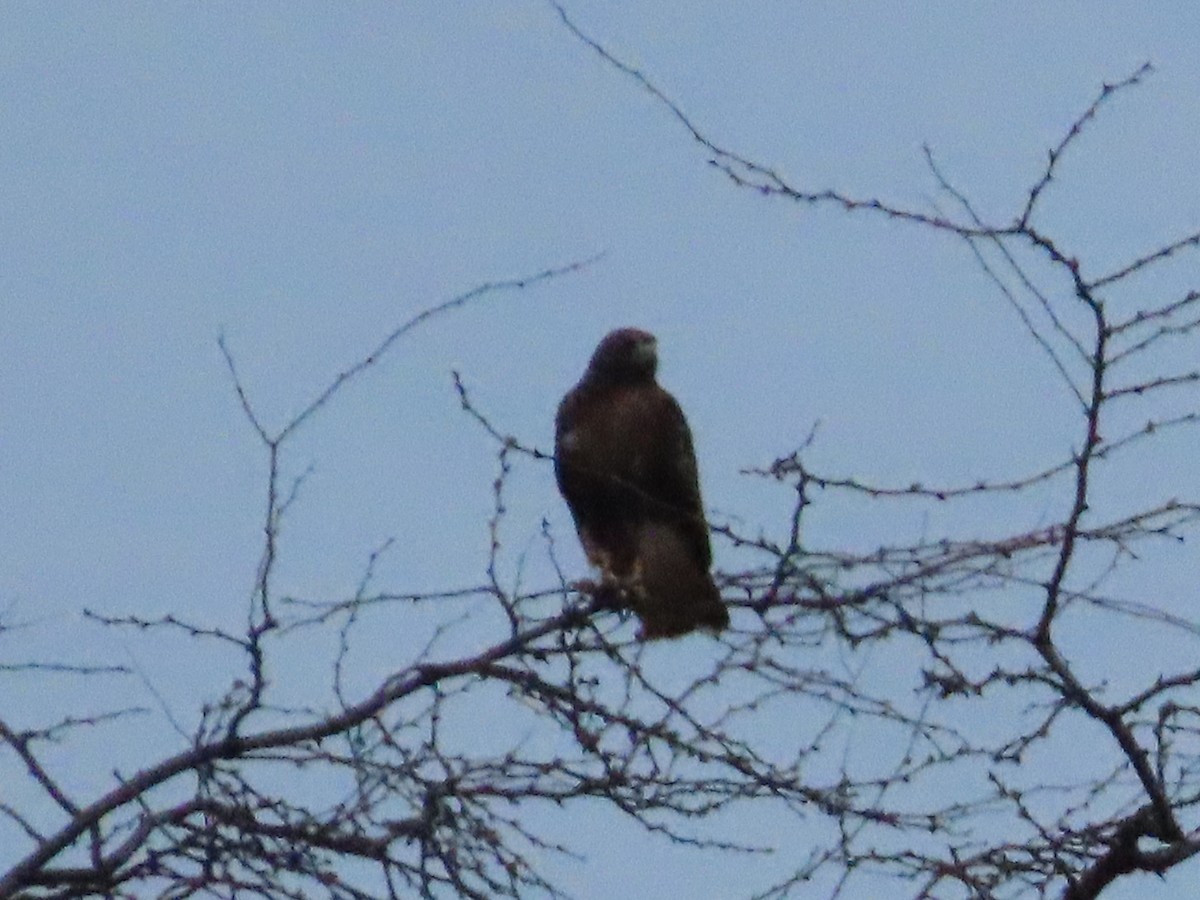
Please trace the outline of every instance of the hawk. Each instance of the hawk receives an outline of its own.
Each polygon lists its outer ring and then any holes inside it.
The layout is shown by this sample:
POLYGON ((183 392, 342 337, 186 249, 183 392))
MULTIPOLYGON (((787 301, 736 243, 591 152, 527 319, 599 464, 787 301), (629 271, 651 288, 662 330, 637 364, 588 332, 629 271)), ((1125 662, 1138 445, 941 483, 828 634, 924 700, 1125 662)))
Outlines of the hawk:
POLYGON ((581 380, 560 402, 555 421, 555 473, 589 563, 600 570, 603 587, 625 599, 642 621, 639 637, 649 639, 680 636, 701 627, 718 631, 728 625, 728 614, 709 572, 713 557, 699 489, 697 466, 689 427, 677 400, 656 382, 656 337, 639 329, 621 328, 606 335, 598 345, 581 380))

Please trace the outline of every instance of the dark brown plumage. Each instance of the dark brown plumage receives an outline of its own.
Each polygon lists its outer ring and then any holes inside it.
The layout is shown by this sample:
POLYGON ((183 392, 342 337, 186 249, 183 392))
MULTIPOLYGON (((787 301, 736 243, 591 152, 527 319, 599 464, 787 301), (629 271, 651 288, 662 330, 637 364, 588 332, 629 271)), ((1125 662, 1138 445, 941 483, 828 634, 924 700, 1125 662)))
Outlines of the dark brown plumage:
POLYGON ((710 575, 711 548, 700 495, 697 469, 690 431, 678 402, 654 380, 657 362, 655 337, 646 332, 626 327, 609 333, 597 346, 582 380, 563 398, 556 417, 555 466, 558 485, 568 505, 589 562, 600 570, 604 582, 627 600, 642 620, 641 638, 680 636, 701 626, 718 631, 728 625, 728 615, 710 575))

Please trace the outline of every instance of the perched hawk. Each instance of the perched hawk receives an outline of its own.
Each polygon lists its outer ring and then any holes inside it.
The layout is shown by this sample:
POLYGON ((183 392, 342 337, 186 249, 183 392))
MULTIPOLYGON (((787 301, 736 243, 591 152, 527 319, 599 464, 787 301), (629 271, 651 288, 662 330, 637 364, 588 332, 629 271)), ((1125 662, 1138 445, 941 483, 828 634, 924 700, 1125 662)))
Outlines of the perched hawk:
POLYGON ((655 336, 626 327, 609 333, 598 345, 580 382, 564 396, 556 415, 555 468, 558 485, 570 509, 587 559, 601 571, 602 583, 631 605, 642 621, 641 637, 648 639, 682 635, 699 627, 720 630, 728 624, 728 615, 710 575, 711 549, 699 491, 697 468, 690 431, 680 406, 655 380, 657 361, 655 336))

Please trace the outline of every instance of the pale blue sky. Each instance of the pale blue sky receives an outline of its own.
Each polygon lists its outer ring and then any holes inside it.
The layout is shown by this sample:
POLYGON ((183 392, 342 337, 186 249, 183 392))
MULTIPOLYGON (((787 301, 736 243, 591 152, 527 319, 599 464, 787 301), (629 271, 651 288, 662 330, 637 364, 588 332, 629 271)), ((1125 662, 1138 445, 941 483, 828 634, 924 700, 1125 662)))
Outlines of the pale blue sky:
MULTIPOLYGON (((210 664, 199 647, 158 648, 82 625, 81 608, 152 615, 175 609, 218 624, 241 622, 257 561, 264 459, 237 405, 216 341, 224 333, 263 419, 280 425, 403 319, 471 286, 605 254, 586 270, 517 294, 496 295, 416 332, 307 428, 286 464, 315 470, 291 518, 282 571, 286 591, 338 597, 354 587, 368 553, 389 536, 399 540, 382 573, 393 586, 415 589, 476 584, 484 572, 495 447, 458 408, 449 373, 456 367, 498 426, 548 450, 554 406, 609 327, 637 324, 659 335, 662 382, 678 395, 693 424, 709 508, 773 528, 788 499, 736 474, 791 450, 821 420, 813 459, 828 471, 898 484, 1019 476, 1056 460, 1075 434, 1066 393, 962 244, 902 225, 771 201, 734 189, 662 107, 570 36, 543 2, 454 3, 3 3, 0 19, 0 612, 30 628, 0 637, 4 658, 70 657, 136 663, 185 722, 205 693, 210 664)), ((1116 267, 1200 224, 1200 5, 1127 3, 570 3, 579 25, 645 72, 719 143, 786 172, 796 183, 930 209, 939 198, 920 148, 929 143, 949 178, 997 223, 1012 219, 1051 147, 1101 87, 1152 61, 1158 73, 1112 105, 1071 153, 1045 203, 1043 223, 1096 271, 1116 267)), ((523 464, 510 486, 509 566, 548 517, 574 570, 583 568, 548 467, 523 464)), ((815 544, 861 547, 921 522, 877 521, 853 507, 810 523, 815 544)), ((644 852, 645 836, 616 820, 617 830, 570 879, 581 897, 618 896, 587 873, 644 852)), ((73 683, 36 695, 29 679, 4 686, 5 714, 30 725, 46 707, 90 708, 73 683)), ((702 897, 767 883, 751 868, 685 864, 702 897)), ((1176 491, 1195 490, 1195 434, 1169 444, 1156 469, 1176 491)), ((136 743, 112 751, 130 769, 178 741, 156 712, 136 743)), ((81 794, 106 783, 113 759, 63 758, 81 794)), ((1194 607, 1194 567, 1161 570, 1159 589, 1194 607)), ((1177 888, 1131 884, 1114 898, 1181 896, 1177 888)), ((647 876, 621 884, 624 897, 660 896, 647 876)), ((1157 298, 1178 288, 1168 275, 1136 284, 1157 298)), ((1118 664, 1120 642, 1102 643, 1097 668, 1118 664)), ((1171 270, 1195 287, 1194 255, 1171 270)), ((153 705, 140 684, 118 695, 153 705)))

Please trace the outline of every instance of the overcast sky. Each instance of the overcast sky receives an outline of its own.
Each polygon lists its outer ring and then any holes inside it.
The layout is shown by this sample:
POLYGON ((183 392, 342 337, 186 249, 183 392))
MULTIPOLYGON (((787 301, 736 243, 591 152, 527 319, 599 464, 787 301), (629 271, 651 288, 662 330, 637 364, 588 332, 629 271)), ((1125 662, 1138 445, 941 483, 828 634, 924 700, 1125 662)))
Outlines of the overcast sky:
MULTIPOLYGON (((285 589, 306 596, 343 596, 358 581, 367 555, 389 536, 398 539, 382 574, 392 586, 429 589, 479 583, 486 560, 495 445, 458 407, 449 372, 459 370, 477 402, 502 429, 549 450, 554 408, 608 328, 635 324, 659 335, 662 382, 680 398, 694 430, 707 506, 717 515, 772 525, 787 501, 737 473, 793 450, 820 420, 813 459, 829 472, 898 484, 1018 476, 1058 460, 1073 433, 1067 394, 961 242, 880 220, 788 205, 735 189, 662 106, 573 38, 543 2, 439 3, 3 3, 0 15, 0 616, 29 628, 0 636, 0 656, 132 661, 185 723, 204 694, 205 658, 195 647, 166 652, 83 624, 80 610, 151 615, 177 610, 226 626, 244 617, 259 549, 265 458, 241 412, 216 341, 223 334, 263 420, 280 426, 406 317, 474 286, 602 255, 583 270, 519 292, 492 295, 417 330, 308 426, 286 461, 290 473, 314 469, 291 515, 282 572, 285 589)), ((1044 222, 1096 272, 1116 267, 1200 224, 1200 5, 1125 3, 567 3, 579 25, 645 73, 718 143, 779 169, 799 184, 931 210, 942 204, 921 146, 994 223, 1012 220, 1051 148, 1101 88, 1152 61, 1156 74, 1108 108, 1064 164, 1046 202, 1044 222)), ((509 566, 548 518, 575 573, 584 568, 548 466, 524 463, 510 485, 509 566)), ((70 684, 36 696, 29 678, 2 690, 6 715, 30 725, 49 704, 88 704, 70 684)), ((885 536, 850 512, 813 523, 815 543, 859 549, 885 536)), ((108 747, 130 769, 178 741, 157 711, 132 746, 108 747)), ((111 760, 62 758, 81 794, 106 785, 111 760)), ((1160 464, 1194 489, 1194 439, 1160 464)), ((725 896, 745 884, 696 867, 699 896, 725 896)), ((642 836, 630 827, 594 865, 637 852, 642 836)), ((582 867, 571 887, 585 897, 615 896, 582 867)), ((1114 900, 1169 895, 1150 880, 1113 891, 1114 900)), ((652 882, 628 875, 623 896, 661 897, 652 882)), ((1163 591, 1194 587, 1194 570, 1163 574, 1163 591)), ((1196 865, 1170 883, 1194 885, 1196 865)))

